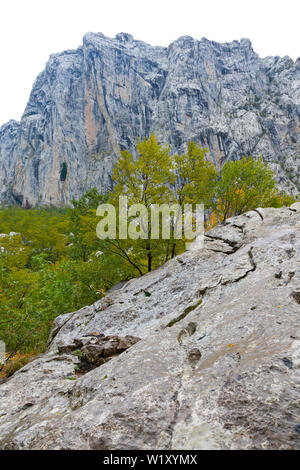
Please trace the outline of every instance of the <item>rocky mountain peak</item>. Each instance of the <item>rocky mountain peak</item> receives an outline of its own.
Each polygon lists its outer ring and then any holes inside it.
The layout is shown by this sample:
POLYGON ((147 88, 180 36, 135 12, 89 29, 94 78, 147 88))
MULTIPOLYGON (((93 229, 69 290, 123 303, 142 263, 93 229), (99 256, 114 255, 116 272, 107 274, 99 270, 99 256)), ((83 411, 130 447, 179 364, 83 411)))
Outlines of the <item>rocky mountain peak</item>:
POLYGON ((127 33, 122 32, 118 34, 114 37, 119 41, 124 42, 132 42, 134 39, 132 35, 127 33))
POLYGON ((280 188, 295 194, 299 192, 300 118, 300 74, 299 61, 294 62, 289 58, 268 57, 262 60, 254 51, 248 38, 222 44, 203 38, 199 41, 187 36, 180 37, 168 47, 151 46, 122 32, 112 39, 100 33, 86 33, 82 46, 77 49, 51 55, 44 70, 38 76, 33 86, 27 106, 20 122, 12 121, 0 127, 0 203, 28 205, 69 204, 72 198, 78 198, 88 189, 95 186, 102 192, 111 187, 111 172, 121 150, 128 149, 133 152, 138 138, 148 137, 151 132, 155 133, 162 143, 170 144, 174 152, 184 151, 188 141, 194 140, 208 149, 208 158, 219 168, 228 160, 250 155, 257 157, 261 155, 275 172, 280 188), (59 180, 62 165, 67 167, 67 178, 63 181, 59 180))

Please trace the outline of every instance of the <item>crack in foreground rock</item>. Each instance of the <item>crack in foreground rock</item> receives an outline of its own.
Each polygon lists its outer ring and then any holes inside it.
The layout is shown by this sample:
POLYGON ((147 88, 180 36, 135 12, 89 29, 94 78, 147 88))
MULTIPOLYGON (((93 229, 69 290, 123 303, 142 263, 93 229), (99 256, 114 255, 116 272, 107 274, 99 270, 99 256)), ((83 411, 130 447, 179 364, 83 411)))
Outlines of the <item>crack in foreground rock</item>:
POLYGON ((207 247, 208 250, 215 252, 220 252, 228 255, 233 254, 238 251, 241 247, 242 245, 235 241, 231 241, 231 240, 216 236, 214 236, 206 234, 205 237, 209 239, 208 242, 211 241, 220 241, 229 246, 229 247, 233 249, 229 252, 224 251, 220 249, 221 250, 214 249, 207 247))
POLYGON ((257 209, 253 209, 253 211, 257 213, 262 220, 264 220, 264 217, 262 213, 257 209))
POLYGON ((252 267, 252 268, 247 271, 237 279, 225 281, 224 283, 220 283, 224 286, 227 286, 225 285, 236 283, 243 279, 247 277, 249 273, 253 272, 256 270, 257 266, 254 260, 252 252, 253 247, 251 247, 247 253, 249 257, 250 263, 252 267))
POLYGON ((193 311, 199 306, 202 304, 203 298, 201 298, 195 303, 185 308, 184 312, 174 319, 169 322, 165 327, 166 328, 171 327, 175 324, 184 319, 189 313, 193 311))

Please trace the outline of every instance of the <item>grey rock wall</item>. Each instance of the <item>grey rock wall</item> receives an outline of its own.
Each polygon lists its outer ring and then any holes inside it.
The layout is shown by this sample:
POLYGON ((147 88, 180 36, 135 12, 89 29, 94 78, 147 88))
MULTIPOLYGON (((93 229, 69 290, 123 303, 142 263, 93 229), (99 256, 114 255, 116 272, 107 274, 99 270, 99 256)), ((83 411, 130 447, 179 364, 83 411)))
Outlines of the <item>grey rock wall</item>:
POLYGON ((237 159, 244 155, 263 156, 276 173, 280 187, 295 194, 299 191, 300 145, 300 58, 294 63, 290 58, 268 57, 262 60, 253 50, 248 39, 221 44, 203 39, 199 41, 187 36, 179 38, 167 48, 150 46, 123 32, 111 40, 100 33, 89 33, 84 36, 82 46, 75 50, 51 55, 45 69, 36 79, 26 109, 20 122, 11 121, 0 128, 0 203, 17 203, 27 206, 39 203, 56 205, 69 204, 73 197, 78 198, 88 189, 95 186, 102 192, 111 187, 111 171, 121 149, 134 149, 137 140, 155 132, 162 143, 170 143, 174 152, 184 151, 187 141, 194 140, 209 149, 209 157, 219 168, 227 159, 237 159), (63 165, 67 170, 66 178, 61 178, 63 165))

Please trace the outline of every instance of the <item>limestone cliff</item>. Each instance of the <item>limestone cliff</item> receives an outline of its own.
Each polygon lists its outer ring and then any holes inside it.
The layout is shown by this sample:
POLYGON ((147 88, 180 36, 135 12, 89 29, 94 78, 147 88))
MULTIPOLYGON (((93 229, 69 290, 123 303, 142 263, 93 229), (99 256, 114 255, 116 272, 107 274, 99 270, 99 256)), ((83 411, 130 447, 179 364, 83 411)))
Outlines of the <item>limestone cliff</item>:
POLYGON ((179 38, 167 48, 151 46, 122 33, 111 39, 101 34, 88 33, 84 38, 82 46, 75 50, 52 55, 43 71, 36 80, 21 122, 11 121, 0 128, 0 203, 18 203, 24 206, 36 204, 68 204, 73 197, 77 198, 90 188, 96 186, 102 192, 111 186, 111 171, 121 149, 134 149, 137 138, 147 136, 153 131, 164 142, 170 143, 174 151, 182 151, 189 140, 194 140, 208 148, 210 157, 219 167, 228 159, 236 159, 244 155, 263 156, 275 171, 281 187, 297 193, 299 189, 300 121, 300 58, 295 63, 288 57, 268 57, 262 60, 253 50, 248 39, 221 44, 204 39, 199 41, 187 36, 179 38))
POLYGON ((299 400, 300 374, 300 207, 298 202, 292 209, 259 209, 228 220, 225 226, 215 228, 207 233, 203 250, 182 254, 155 271, 144 276, 130 281, 93 305, 57 318, 49 342, 49 350, 19 371, 0 387, 0 449, 300 449, 300 423, 299 400))

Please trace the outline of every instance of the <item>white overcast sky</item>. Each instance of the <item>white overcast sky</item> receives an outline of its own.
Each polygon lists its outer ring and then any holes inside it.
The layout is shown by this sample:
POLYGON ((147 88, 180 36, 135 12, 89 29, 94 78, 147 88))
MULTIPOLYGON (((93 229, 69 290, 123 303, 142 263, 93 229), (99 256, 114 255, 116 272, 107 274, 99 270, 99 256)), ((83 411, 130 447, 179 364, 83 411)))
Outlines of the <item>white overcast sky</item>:
POLYGON ((25 107, 34 80, 39 72, 43 69, 50 54, 67 49, 75 49, 80 45, 84 34, 89 31, 101 32, 113 38, 118 32, 128 32, 136 38, 154 45, 166 46, 180 36, 189 35, 197 39, 205 37, 211 40, 224 42, 245 37, 250 39, 256 52, 262 57, 269 55, 289 56, 295 60, 300 56, 299 25, 300 1, 294 0, 143 0, 0 0, 0 62, 1 66, 0 83, 0 125, 11 119, 20 119, 25 107))

